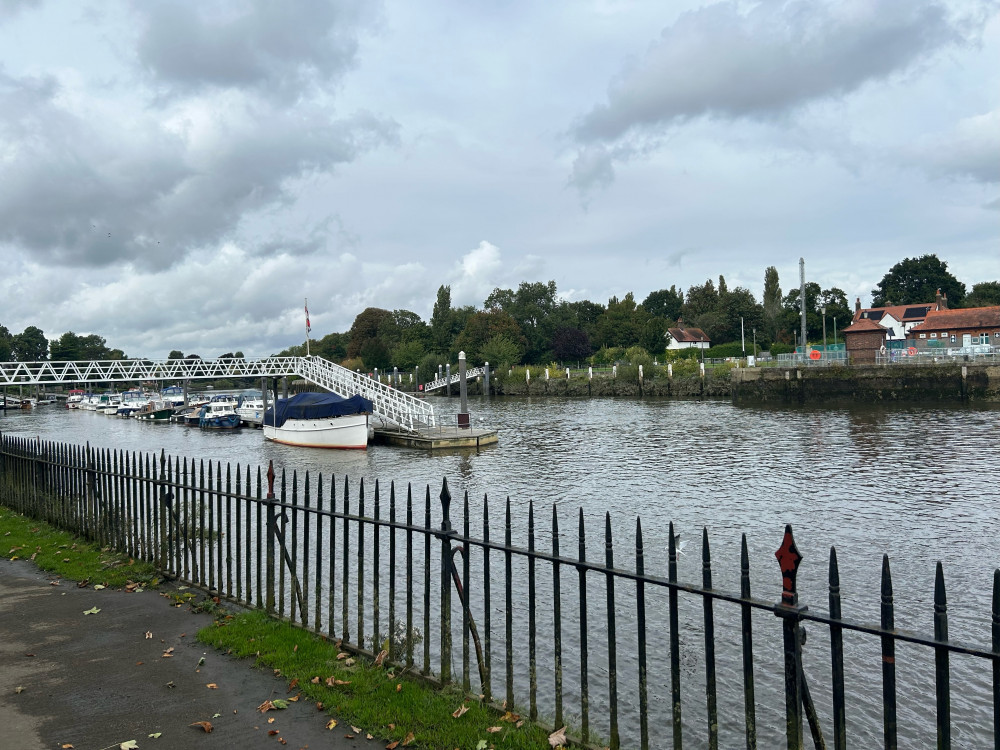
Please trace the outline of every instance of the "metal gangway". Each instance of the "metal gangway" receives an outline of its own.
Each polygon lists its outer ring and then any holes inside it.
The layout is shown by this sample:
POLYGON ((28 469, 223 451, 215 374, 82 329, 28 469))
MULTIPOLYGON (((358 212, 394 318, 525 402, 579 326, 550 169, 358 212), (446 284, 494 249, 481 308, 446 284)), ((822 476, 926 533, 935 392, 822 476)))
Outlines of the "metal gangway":
MULTIPOLYGON (((459 383, 461 378, 461 372, 451 374, 450 379, 446 376, 429 382, 425 384, 423 389, 425 393, 451 384, 459 383)), ((480 376, 485 375, 487 371, 486 365, 466 370, 466 378, 469 379, 480 376)))
POLYGON ((0 362, 0 386, 8 386, 187 380, 234 378, 270 378, 292 376, 301 377, 324 389, 345 397, 360 395, 372 401, 374 415, 403 429, 411 431, 438 426, 432 405, 359 373, 340 366, 316 356, 304 357, 272 357, 257 359, 172 359, 162 360, 134 359, 95 361, 0 362))

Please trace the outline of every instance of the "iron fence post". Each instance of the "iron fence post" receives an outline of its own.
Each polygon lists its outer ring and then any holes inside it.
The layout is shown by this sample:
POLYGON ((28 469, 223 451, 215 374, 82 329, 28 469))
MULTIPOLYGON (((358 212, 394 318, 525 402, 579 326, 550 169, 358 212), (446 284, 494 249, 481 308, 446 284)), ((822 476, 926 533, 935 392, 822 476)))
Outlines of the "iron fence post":
POLYGON ((775 615, 782 618, 783 626, 784 669, 786 713, 786 742, 788 750, 800 750, 803 746, 802 697, 802 615, 808 608, 799 605, 795 579, 802 558, 796 547, 790 525, 786 525, 782 544, 775 553, 782 573, 782 599, 774 608, 775 615))
POLYGON ((451 559, 451 538, 455 533, 451 523, 450 512, 451 497, 448 487, 447 479, 445 476, 440 495, 442 510, 441 537, 442 544, 441 555, 440 590, 441 612, 441 651, 440 678, 442 683, 448 683, 451 679, 452 639, 451 624, 451 583, 450 579, 451 559))
POLYGON ((268 489, 266 500, 267 533, 265 542, 267 546, 266 553, 266 593, 265 608, 267 612, 273 613, 275 608, 275 600, 274 549, 276 530, 276 513, 275 509, 276 501, 274 490, 274 484, 275 474, 272 461, 270 461, 267 473, 268 489))

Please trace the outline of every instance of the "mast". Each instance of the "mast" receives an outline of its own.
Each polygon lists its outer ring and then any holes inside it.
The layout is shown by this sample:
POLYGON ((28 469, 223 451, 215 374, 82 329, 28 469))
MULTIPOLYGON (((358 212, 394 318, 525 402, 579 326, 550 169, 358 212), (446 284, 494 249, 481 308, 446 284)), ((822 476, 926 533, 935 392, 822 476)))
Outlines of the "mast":
POLYGON ((310 355, 310 332, 311 328, 310 323, 308 307, 308 300, 306 297, 304 306, 305 312, 306 329, 307 339, 307 359, 310 355))

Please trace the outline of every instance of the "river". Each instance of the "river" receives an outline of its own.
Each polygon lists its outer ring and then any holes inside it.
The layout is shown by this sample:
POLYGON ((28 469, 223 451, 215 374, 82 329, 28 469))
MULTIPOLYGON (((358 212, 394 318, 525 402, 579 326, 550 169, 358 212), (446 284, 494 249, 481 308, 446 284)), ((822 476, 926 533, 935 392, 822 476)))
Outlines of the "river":
MULTIPOLYGON (((747 534, 755 597, 779 599, 780 575, 774 556, 786 523, 791 524, 803 559, 798 582, 803 602, 826 612, 827 563, 831 545, 838 549, 845 618, 878 623, 881 556, 888 554, 892 567, 898 628, 932 635, 935 563, 942 560, 949 593, 950 637, 988 649, 993 570, 1000 565, 1000 517, 994 505, 1000 472, 996 449, 1000 406, 957 406, 737 407, 726 401, 629 399, 477 398, 470 401, 473 424, 499 429, 500 444, 480 450, 435 453, 379 445, 361 453, 298 449, 264 442, 260 430, 225 432, 116 419, 53 405, 0 416, 0 431, 61 442, 145 451, 254 466, 274 461, 276 468, 415 485, 421 497, 427 483, 435 497, 445 476, 455 496, 466 490, 477 504, 489 494, 492 517, 499 519, 507 496, 520 517, 531 500, 545 528, 555 504, 562 528, 574 533, 578 507, 583 509, 595 556, 603 550, 604 513, 611 513, 618 565, 629 569, 637 515, 642 518, 647 572, 666 575, 666 526, 673 521, 685 545, 680 579, 701 582, 701 529, 709 529, 716 588, 738 592, 739 536, 747 534)), ((973 663, 967 676, 953 658, 953 707, 958 747, 974 747, 991 737, 987 664, 973 663)), ((848 693, 863 705, 848 722, 862 738, 880 740, 879 667, 869 664, 871 684, 849 684, 848 693)), ((933 746, 933 711, 900 700, 901 741, 908 747, 933 746)), ((809 632, 817 663, 815 684, 829 683, 829 655, 822 648, 822 633, 809 632)), ((458 399, 431 398, 443 421, 454 422, 458 399)), ((781 702, 757 718, 763 729, 784 722, 781 702)), ((697 691, 689 682, 692 706, 687 720, 700 721, 697 691)), ((927 655, 919 654, 914 669, 920 680, 926 675, 927 655)), ((651 683, 669 684, 668 675, 651 675, 651 683)), ((737 701, 728 707, 720 696, 720 710, 742 710, 737 701)), ((898 660, 900 672, 907 669, 902 648, 898 660)), ((819 706, 828 701, 814 683, 819 706)))

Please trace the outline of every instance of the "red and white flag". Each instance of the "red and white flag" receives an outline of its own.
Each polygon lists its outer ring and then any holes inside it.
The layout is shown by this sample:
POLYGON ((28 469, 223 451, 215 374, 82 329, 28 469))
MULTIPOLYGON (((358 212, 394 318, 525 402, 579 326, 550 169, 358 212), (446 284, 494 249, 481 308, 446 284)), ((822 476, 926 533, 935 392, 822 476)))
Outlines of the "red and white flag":
POLYGON ((307 333, 311 332, 311 328, 309 316, 308 305, 306 299, 305 306, 305 313, 307 333))

